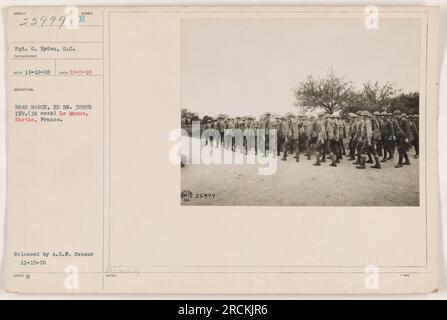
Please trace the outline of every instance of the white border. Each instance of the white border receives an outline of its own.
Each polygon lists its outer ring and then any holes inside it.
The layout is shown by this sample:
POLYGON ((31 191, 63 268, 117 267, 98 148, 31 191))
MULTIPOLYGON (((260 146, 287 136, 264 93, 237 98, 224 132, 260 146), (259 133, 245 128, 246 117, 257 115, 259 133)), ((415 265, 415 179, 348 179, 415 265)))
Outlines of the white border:
MULTIPOLYGON (((443 256, 447 256, 447 225, 444 221, 447 217, 447 165, 447 147, 447 126, 442 124, 447 122, 447 77, 447 66, 443 63, 447 57, 447 50, 445 50, 447 43, 447 3, 441 0, 435 1, 414 1, 394 0, 368 1, 362 0, 340 1, 303 0, 287 1, 258 0, 254 1, 223 0, 219 1, 195 0, 196 1, 180 0, 175 1, 169 0, 162 1, 134 0, 130 2, 117 0, 96 0, 70 1, 66 0, 50 1, 2 0, 2 6, 21 5, 98 5, 159 5, 255 5, 259 6, 266 5, 306 5, 310 6, 327 5, 333 6, 337 5, 366 6, 371 4, 388 6, 423 5, 440 6, 441 10, 440 33, 440 44, 441 52, 440 59, 439 126, 439 154, 440 196, 442 213, 441 218, 442 226, 443 256)), ((0 264, 3 268, 4 224, 6 183, 5 126, 6 122, 5 99, 6 101, 5 90, 5 11, 3 10, 0 19, 0 125, 0 252, 0 264)), ((192 296, 172 295, 168 296, 146 295, 133 296, 117 295, 85 295, 79 296, 49 295, 45 296, 39 295, 25 295, 9 294, 4 291, 3 277, 0 277, 0 300, 9 299, 115 299, 152 299, 157 298, 170 299, 195 298, 200 299, 205 298, 228 299, 228 296, 206 296, 202 295, 192 296)), ((445 276, 446 272, 445 263, 444 268, 442 285, 438 294, 425 295, 369 296, 336 296, 339 299, 427 299, 447 299, 447 284, 445 276)), ((313 299, 317 298, 326 299, 334 298, 335 296, 316 296, 303 295, 295 296, 291 295, 285 296, 262 295, 264 296, 237 295, 230 298, 235 299, 313 299)))

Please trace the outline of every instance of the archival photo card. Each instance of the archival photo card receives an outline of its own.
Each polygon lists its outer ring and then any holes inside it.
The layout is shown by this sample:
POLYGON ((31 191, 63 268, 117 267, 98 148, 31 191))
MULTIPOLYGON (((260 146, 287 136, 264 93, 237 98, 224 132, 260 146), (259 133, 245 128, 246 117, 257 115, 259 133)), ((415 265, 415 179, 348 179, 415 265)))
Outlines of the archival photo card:
POLYGON ((440 264, 438 160, 439 7, 301 7, 295 6, 187 7, 32 7, 7 8, 7 192, 5 274, 7 291, 26 293, 276 294, 377 294, 438 292, 440 264))

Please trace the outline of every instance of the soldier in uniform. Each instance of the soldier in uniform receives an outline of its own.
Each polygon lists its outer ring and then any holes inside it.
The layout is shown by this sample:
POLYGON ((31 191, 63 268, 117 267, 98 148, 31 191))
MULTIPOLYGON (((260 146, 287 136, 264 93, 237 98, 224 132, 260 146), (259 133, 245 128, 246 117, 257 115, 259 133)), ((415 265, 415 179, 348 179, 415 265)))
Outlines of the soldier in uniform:
POLYGON ((288 122, 286 118, 284 117, 279 117, 278 120, 276 128, 277 132, 277 156, 280 156, 280 152, 282 151, 284 155, 284 147, 287 147, 286 142, 287 137, 288 136, 284 135, 283 130, 286 131, 288 130, 288 122))
POLYGON ((242 125, 241 118, 242 117, 238 116, 234 119, 236 119, 235 124, 235 129, 239 130, 240 131, 235 131, 235 135, 233 138, 233 148, 232 146, 233 151, 237 151, 238 148, 241 148, 242 151, 242 146, 236 144, 243 142, 241 141, 237 141, 237 135, 238 133, 242 133, 243 131, 242 125))
POLYGON ((373 129, 374 140, 376 144, 376 147, 378 155, 381 156, 383 155, 382 149, 381 125, 382 126, 380 115, 380 111, 375 111, 371 120, 373 129))
POLYGON ((288 127, 288 131, 287 129, 282 126, 281 130, 286 135, 285 144, 283 150, 283 156, 282 160, 286 160, 287 158, 287 149, 289 149, 288 145, 292 145, 290 149, 294 150, 296 162, 299 162, 299 140, 300 134, 299 132, 300 128, 298 119, 294 118, 291 118, 291 122, 289 126, 288 121, 286 125, 288 127), (287 130, 287 134, 285 133, 286 129, 287 130))
POLYGON ((218 120, 218 129, 220 136, 221 140, 221 144, 223 147, 224 143, 224 135, 226 127, 226 122, 224 118, 223 117, 219 117, 218 120))
POLYGON ((241 120, 240 116, 236 116, 235 119, 235 129, 239 129, 240 120, 241 120))
POLYGON ((246 142, 245 147, 245 154, 248 154, 248 152, 256 148, 255 146, 255 142, 256 130, 254 127, 254 118, 250 116, 249 116, 245 119, 247 119, 246 124, 246 128, 244 133, 244 137, 246 142))
POLYGON ((282 156, 281 160, 286 160, 287 152, 288 147, 289 149, 289 140, 288 138, 290 127, 288 119, 284 117, 280 117, 281 122, 279 128, 278 137, 278 141, 280 141, 278 149, 281 149, 283 153, 283 158, 282 156))
MULTIPOLYGON (((293 121, 294 121, 295 117, 293 114, 294 113, 288 113, 286 117, 286 120, 288 124, 289 128, 289 130, 291 126, 293 121)), ((292 154, 294 152, 292 142, 291 144, 289 140, 287 144, 288 150, 287 148, 288 153, 292 154)))
POLYGON ((234 118, 228 118, 225 132, 225 137, 226 135, 225 141, 227 142, 226 149, 228 149, 234 151, 234 147, 235 139, 233 135, 234 134, 235 126, 234 118))
POLYGON ((409 136, 408 134, 409 142, 407 148, 407 152, 409 152, 410 147, 413 145, 414 139, 413 131, 411 127, 412 127, 411 119, 409 117, 406 113, 402 113, 401 116, 402 119, 406 120, 407 124, 409 128, 409 136))
POLYGON ((305 116, 303 114, 299 114, 298 117, 299 139, 298 144, 299 151, 305 150, 305 141, 306 143, 304 124, 305 120, 305 116))
POLYGON ((338 165, 336 163, 340 156, 339 151, 339 136, 338 127, 336 119, 336 114, 335 112, 330 115, 330 116, 326 123, 327 138, 329 144, 330 158, 333 162, 329 165, 335 167, 338 165))
POLYGON ((323 115, 324 125, 324 126, 326 133, 325 146, 323 149, 322 158, 321 156, 320 162, 326 163, 326 156, 329 155, 330 155, 330 144, 328 139, 327 138, 327 124, 330 119, 330 113, 329 115, 328 113, 323 115))
POLYGON ((410 141, 411 132, 410 125, 408 121, 405 116, 402 116, 401 110, 396 110, 392 113, 394 117, 393 122, 396 138, 397 145, 399 156, 398 162, 395 166, 395 168, 400 168, 404 165, 410 165, 410 162, 407 153, 408 148, 410 141), (405 159, 405 162, 402 160, 405 159))
POLYGON ((363 120, 364 120, 362 132, 362 146, 360 151, 361 157, 361 163, 355 168, 361 169, 365 169, 366 157, 367 152, 369 156, 374 155, 375 164, 370 168, 381 169, 381 167, 378 154, 377 153, 374 135, 373 130, 373 126, 371 120, 371 115, 367 110, 362 113, 363 120))
MULTIPOLYGON (((242 117, 239 119, 238 128, 240 130, 241 134, 244 134, 246 129, 246 121, 244 117, 242 117)), ((242 140, 242 145, 237 147, 240 147, 242 153, 243 152, 244 152, 246 148, 246 139, 245 135, 243 135, 242 140)))
POLYGON ((358 115, 354 113, 351 113, 350 116, 349 137, 350 137, 349 144, 349 156, 348 160, 351 161, 355 160, 355 156, 357 141, 357 135, 356 137, 357 131, 358 115))
POLYGON ((270 121, 271 112, 267 112, 261 122, 259 128, 260 129, 264 130, 263 141, 261 141, 262 147, 264 152, 264 156, 267 156, 267 152, 269 148, 269 131, 271 119, 270 121))
POLYGON ((320 166, 323 161, 321 160, 320 159, 320 155, 321 156, 325 155, 327 151, 328 153, 327 146, 327 138, 326 125, 326 121, 323 117, 323 113, 320 113, 314 123, 314 128, 317 133, 317 139, 315 149, 316 162, 312 165, 316 166, 320 166))
POLYGON ((410 132, 409 137, 409 143, 407 152, 408 151, 409 151, 410 146, 414 145, 413 144, 414 139, 413 130, 411 130, 411 121, 409 117, 406 113, 402 113, 402 118, 406 119, 410 129, 409 132, 410 132))
POLYGON ((275 136, 276 140, 276 145, 272 142, 274 141, 269 141, 269 146, 273 156, 280 156, 280 151, 281 145, 279 139, 279 129, 281 125, 281 122, 279 118, 275 117, 271 118, 269 132, 269 138, 275 131, 273 130, 276 130, 275 136))
POLYGON ((336 162, 339 163, 342 158, 343 155, 346 156, 346 153, 344 140, 347 136, 346 129, 346 124, 344 120, 342 120, 339 112, 337 112, 336 115, 336 122, 338 129, 339 136, 338 147, 338 158, 336 162))
POLYGON ((391 121, 393 129, 394 134, 392 138, 392 142, 390 144, 391 154, 391 158, 389 158, 389 160, 393 160, 394 158, 394 154, 397 146, 396 127, 396 121, 397 117, 398 116, 394 115, 394 110, 393 113, 389 113, 388 116, 391 121))
POLYGON ((318 119, 318 118, 317 114, 313 114, 311 118, 312 127, 311 131, 310 146, 311 154, 313 150, 316 150, 316 148, 318 137, 318 129, 316 124, 318 119))
POLYGON ((382 143, 383 151, 383 158, 380 162, 386 162, 393 157, 392 151, 392 147, 394 134, 393 124, 389 118, 389 114, 385 111, 384 110, 381 114, 382 121, 381 130, 382 143))
POLYGON ((411 123, 411 127, 413 135, 414 141, 413 139, 413 144, 415 151, 414 159, 418 159, 419 155, 419 118, 418 114, 414 114, 411 118, 412 119, 411 123))
POLYGON ((206 124, 205 125, 205 134, 204 132, 205 140, 205 145, 208 145, 208 141, 212 147, 213 138, 211 129, 213 128, 213 123, 211 119, 208 119, 206 124))
MULTIPOLYGON (((217 140, 216 138, 215 145, 216 143, 216 148, 219 147, 220 141, 219 124, 219 123, 218 119, 214 119, 212 124, 213 134, 211 141, 214 139, 214 135, 218 135, 219 136, 217 140)), ((213 146, 212 142, 211 144, 210 142, 210 146, 213 146)))
POLYGON ((254 117, 250 117, 250 120, 248 124, 248 135, 247 137, 251 136, 252 137, 251 142, 249 138, 247 142, 248 144, 248 150, 253 150, 254 148, 255 154, 256 155, 257 155, 258 147, 258 122, 254 117))
POLYGON ((311 114, 307 114, 306 119, 303 124, 304 134, 304 143, 305 157, 306 155, 308 160, 311 160, 311 148, 313 142, 313 146, 314 145, 316 141, 314 142, 311 141, 312 137, 313 129, 313 121, 314 116, 311 114))
POLYGON ((365 125, 365 118, 363 115, 363 111, 359 111, 356 113, 358 116, 358 121, 357 119, 355 138, 356 142, 356 146, 355 148, 357 152, 357 160, 352 164, 355 165, 360 165, 362 162, 362 157, 361 150, 363 145, 363 141, 365 134, 364 132, 365 128, 364 123, 365 125))

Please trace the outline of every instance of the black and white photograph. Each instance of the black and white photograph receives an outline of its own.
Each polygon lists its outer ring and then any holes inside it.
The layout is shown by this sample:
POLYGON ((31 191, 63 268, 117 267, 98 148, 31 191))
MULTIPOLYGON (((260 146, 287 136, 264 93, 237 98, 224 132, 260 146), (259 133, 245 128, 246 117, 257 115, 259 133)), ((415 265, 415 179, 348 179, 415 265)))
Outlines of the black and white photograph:
POLYGON ((360 206, 369 207, 420 206, 420 162, 424 159, 423 146, 419 133, 423 110, 419 109, 420 102, 423 42, 420 22, 416 19, 382 19, 378 22, 359 19, 183 19, 181 30, 181 125, 183 129, 180 200, 182 205, 215 206, 360 206))

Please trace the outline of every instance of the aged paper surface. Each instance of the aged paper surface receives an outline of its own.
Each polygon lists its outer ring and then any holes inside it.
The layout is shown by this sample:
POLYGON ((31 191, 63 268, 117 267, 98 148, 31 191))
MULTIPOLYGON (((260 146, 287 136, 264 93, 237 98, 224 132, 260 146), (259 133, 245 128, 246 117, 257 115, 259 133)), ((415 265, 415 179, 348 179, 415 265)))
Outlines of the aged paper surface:
POLYGON ((367 13, 362 7, 12 7, 7 9, 7 237, 5 277, 8 291, 26 293, 272 293, 425 293, 437 291, 439 278, 439 224, 437 150, 438 32, 438 8, 426 7, 382 7, 367 13), (243 138, 239 151, 237 140, 195 139, 193 119, 199 120, 199 130, 224 123, 226 128, 263 129, 267 112, 280 123, 290 125, 283 139, 284 125, 274 127, 269 121, 266 128, 278 130, 279 157, 275 151, 248 163, 250 140, 243 138), (346 90, 341 103, 333 97, 328 105, 314 93, 325 85, 306 91, 305 84, 325 77, 346 90), (193 157, 196 145, 206 152, 244 156, 247 163, 207 164, 193 157), (381 126, 388 118, 402 134, 381 131, 382 139, 368 134, 368 126, 375 118, 381 126), (281 161, 294 140, 298 146, 310 145, 310 161, 302 152, 281 161), (395 159, 365 166, 368 155, 372 162, 389 146, 395 159), (182 161, 171 161, 178 151, 180 126, 192 145, 181 146, 182 161), (336 147, 352 147, 360 171, 336 147), (368 82, 378 95, 370 106, 364 83, 368 82), (332 130, 347 127, 353 133, 330 138, 332 130), (306 141, 306 120, 319 132, 306 141), (362 119, 362 128, 356 138, 353 119, 362 119), (412 123, 414 132, 409 139, 403 126, 412 123), (327 151, 327 163, 318 162, 327 151), (261 171, 272 164, 274 171, 261 171), (411 97, 417 97, 414 106, 410 106, 411 97), (288 112, 294 120, 287 122, 288 112))

